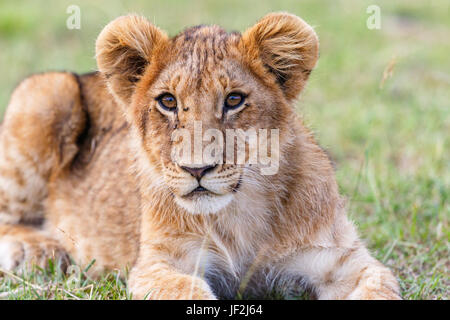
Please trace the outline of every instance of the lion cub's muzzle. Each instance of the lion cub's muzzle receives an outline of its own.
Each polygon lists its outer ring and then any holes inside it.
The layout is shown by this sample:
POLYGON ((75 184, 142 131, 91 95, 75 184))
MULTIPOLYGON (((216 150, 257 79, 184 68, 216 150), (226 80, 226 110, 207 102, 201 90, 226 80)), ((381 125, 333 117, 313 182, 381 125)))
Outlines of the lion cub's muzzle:
POLYGON ((191 180, 195 179, 198 185, 194 188, 195 183, 190 183, 192 190, 186 194, 181 195, 186 197, 209 192, 210 193, 217 195, 225 194, 234 190, 238 187, 240 174, 236 172, 234 166, 228 166, 228 168, 222 165, 212 164, 214 165, 198 166, 179 166, 180 169, 187 173, 192 177, 191 180))
POLYGON ((208 213, 215 212, 230 203, 233 198, 233 194, 240 185, 241 171, 236 165, 223 164, 203 165, 180 165, 172 163, 164 169, 164 176, 167 184, 172 191, 178 204, 192 213, 208 213))
POLYGON ((202 186, 201 181, 201 180, 206 173, 211 171, 215 169, 218 165, 210 165, 206 166, 198 167, 180 166, 180 168, 186 171, 190 174, 195 178, 196 178, 199 185, 199 186, 192 191, 187 195, 186 196, 193 194, 204 192, 209 192, 209 190, 202 186))

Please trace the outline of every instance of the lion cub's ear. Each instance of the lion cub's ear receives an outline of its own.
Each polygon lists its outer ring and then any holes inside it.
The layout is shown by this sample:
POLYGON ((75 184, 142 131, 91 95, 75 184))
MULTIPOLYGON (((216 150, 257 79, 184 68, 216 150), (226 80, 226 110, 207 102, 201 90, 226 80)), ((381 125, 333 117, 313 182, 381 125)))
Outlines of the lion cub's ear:
POLYGON ((276 80, 283 90, 288 100, 295 98, 303 88, 309 76, 317 61, 319 52, 319 43, 318 38, 312 27, 297 16, 286 13, 272 13, 267 15, 244 33, 241 40, 243 45, 244 54, 247 56, 248 62, 253 69, 261 71, 262 68, 274 75, 276 80))
POLYGON ((96 43, 96 55, 98 68, 105 76, 108 80, 108 85, 114 96, 119 99, 122 103, 129 104, 133 93, 136 82, 138 82, 146 67, 151 62, 156 50, 168 41, 167 35, 144 18, 139 16, 131 15, 118 18, 108 24, 102 31, 98 37, 96 43))

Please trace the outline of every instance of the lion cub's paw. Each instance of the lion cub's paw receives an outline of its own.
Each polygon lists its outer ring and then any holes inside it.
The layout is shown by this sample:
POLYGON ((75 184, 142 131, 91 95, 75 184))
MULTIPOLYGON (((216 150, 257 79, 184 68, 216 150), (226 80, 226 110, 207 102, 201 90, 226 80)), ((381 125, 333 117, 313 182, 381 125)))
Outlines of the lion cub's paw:
POLYGON ((24 252, 23 247, 19 241, 10 240, 4 239, 6 240, 0 239, 0 268, 9 271, 16 269, 21 263, 24 259, 24 252))
POLYGON ((348 297, 348 299, 353 300, 401 300, 402 298, 399 294, 399 290, 397 282, 394 276, 386 268, 382 268, 380 271, 376 268, 367 276, 362 278, 359 285, 348 297))
POLYGON ((390 288, 386 287, 382 287, 375 290, 370 288, 364 287, 359 287, 351 293, 348 297, 349 300, 402 300, 401 296, 394 290, 390 288))
POLYGON ((43 238, 38 241, 33 241, 36 239, 16 239, 13 237, 2 237, 0 240, 0 268, 10 271, 26 268, 29 269, 34 265, 44 268, 48 267, 49 261, 51 258, 55 264, 63 270, 65 270, 70 263, 70 259, 65 251, 55 240, 43 238))
MULTIPOLYGON (((165 279, 145 292, 143 291, 144 286, 139 286, 138 282, 132 286, 133 298, 136 299, 165 300, 216 300, 216 298, 209 287, 209 285, 202 279, 187 275, 176 275, 165 279)), ((148 284, 145 288, 149 288, 148 284)))

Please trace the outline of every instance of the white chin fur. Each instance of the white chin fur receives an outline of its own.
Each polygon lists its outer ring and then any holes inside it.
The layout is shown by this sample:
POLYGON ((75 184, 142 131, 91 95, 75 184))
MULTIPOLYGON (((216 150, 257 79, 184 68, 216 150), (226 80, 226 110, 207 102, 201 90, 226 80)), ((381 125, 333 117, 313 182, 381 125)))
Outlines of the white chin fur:
POLYGON ((175 197, 175 200, 178 205, 187 211, 192 214, 212 214, 216 213, 227 206, 233 200, 233 195, 228 193, 224 195, 210 196, 208 195, 202 196, 196 199, 187 199, 179 197, 175 197))

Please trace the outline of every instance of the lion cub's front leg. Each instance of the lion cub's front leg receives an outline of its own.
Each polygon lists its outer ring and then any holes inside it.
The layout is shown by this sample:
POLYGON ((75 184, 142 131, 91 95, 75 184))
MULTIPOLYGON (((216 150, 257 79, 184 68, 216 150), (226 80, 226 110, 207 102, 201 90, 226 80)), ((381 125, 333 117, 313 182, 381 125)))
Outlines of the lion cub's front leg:
POLYGON ((334 230, 334 235, 329 234, 331 241, 327 241, 299 249, 290 262, 287 269, 305 279, 314 290, 318 299, 384 300, 394 300, 401 299, 397 280, 388 268, 372 257, 357 236, 352 224, 344 217, 334 230))
POLYGON ((140 255, 136 264, 130 272, 129 283, 129 287, 134 299, 180 300, 211 300, 216 299, 208 284, 202 279, 196 276, 190 275, 176 268, 173 260, 167 254, 155 248, 150 248, 145 246, 140 249, 140 255))

